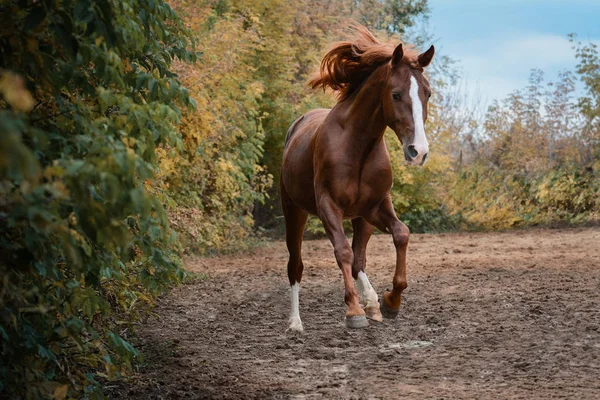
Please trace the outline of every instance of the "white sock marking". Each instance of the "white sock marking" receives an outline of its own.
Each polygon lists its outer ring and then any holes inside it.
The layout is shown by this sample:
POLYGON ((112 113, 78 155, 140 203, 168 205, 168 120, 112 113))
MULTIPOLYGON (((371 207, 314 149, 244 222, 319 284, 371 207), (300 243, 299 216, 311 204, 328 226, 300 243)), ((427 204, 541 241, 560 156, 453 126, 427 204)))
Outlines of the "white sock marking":
POLYGON ((377 294, 370 283, 367 276, 365 272, 360 271, 357 278, 356 283, 357 288, 359 293, 361 304, 364 308, 375 307, 378 305, 378 298, 377 294))
POLYGON ((419 86, 415 77, 411 74, 410 81, 411 83, 409 92, 412 103, 412 109, 415 132, 414 133, 414 140, 413 144, 418 154, 414 161, 416 164, 420 164, 424 155, 428 153, 429 149, 429 145, 425 135, 422 103, 419 94, 419 86))
POLYGON ((290 325, 288 329, 301 332, 303 329, 302 323, 300 318, 299 309, 299 285, 300 284, 296 283, 291 286, 291 312, 289 320, 290 325))

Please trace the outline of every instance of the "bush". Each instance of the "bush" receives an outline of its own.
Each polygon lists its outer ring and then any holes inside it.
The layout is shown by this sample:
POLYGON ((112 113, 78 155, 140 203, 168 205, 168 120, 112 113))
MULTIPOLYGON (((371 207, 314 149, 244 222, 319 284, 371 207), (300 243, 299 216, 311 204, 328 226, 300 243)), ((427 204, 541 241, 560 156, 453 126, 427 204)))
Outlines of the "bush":
POLYGON ((266 191, 271 186, 272 178, 258 162, 263 154, 264 133, 262 126, 262 114, 257 110, 265 86, 253 78, 252 57, 259 43, 258 24, 252 14, 229 14, 221 15, 206 4, 200 6, 197 2, 179 1, 176 7, 194 29, 192 33, 200 43, 199 47, 205 56, 200 65, 178 64, 176 68, 183 82, 199 105, 199 111, 184 111, 180 129, 183 141, 183 151, 177 152, 172 149, 160 149, 159 156, 160 168, 156 188, 165 201, 172 226, 178 232, 185 250, 202 254, 246 249, 254 227, 252 212, 255 204, 264 201, 266 191))
POLYGON ((598 219, 600 184, 599 174, 590 167, 564 166, 536 173, 526 174, 502 170, 476 163, 465 168, 457 175, 449 191, 448 204, 451 213, 460 215, 474 227, 481 229, 505 229, 513 227, 540 224, 549 224, 557 222, 573 223, 592 222, 598 219))
POLYGON ((594 213, 600 209, 600 176, 591 168, 579 168, 571 167, 552 170, 547 173, 537 182, 534 197, 535 202, 541 213, 540 219, 544 221, 549 220, 583 221, 594 217, 594 213))
POLYGON ((188 50, 191 44, 181 22, 165 1, 69 0, 46 2, 13 0, 0 5, 3 26, 0 41, 0 181, 0 327, 1 347, 0 370, 0 396, 33 398, 100 397, 98 378, 114 378, 125 372, 138 353, 126 340, 128 326, 139 308, 183 276, 176 254, 177 244, 159 199, 145 189, 153 177, 157 160, 156 149, 161 146, 181 147, 176 127, 181 116, 176 103, 190 105, 188 93, 169 69, 174 58, 192 62, 196 56, 188 50))

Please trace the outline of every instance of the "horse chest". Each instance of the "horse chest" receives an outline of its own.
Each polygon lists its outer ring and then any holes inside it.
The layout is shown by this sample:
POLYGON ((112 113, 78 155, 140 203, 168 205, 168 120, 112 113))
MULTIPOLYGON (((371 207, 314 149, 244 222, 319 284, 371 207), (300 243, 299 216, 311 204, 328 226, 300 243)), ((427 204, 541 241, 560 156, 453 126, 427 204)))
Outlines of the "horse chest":
MULTIPOLYGON (((374 208, 378 207, 382 200, 389 195, 392 183, 391 166, 387 169, 385 165, 367 163, 360 171, 355 169, 342 171, 338 171, 326 177, 316 177, 315 187, 322 187, 343 212, 345 218, 352 218, 370 213, 374 208)), ((316 191, 317 198, 319 190, 316 191)))
POLYGON ((384 143, 379 142, 359 163, 340 162, 336 160, 332 162, 325 168, 316 168, 315 181, 316 197, 319 197, 319 193, 326 193, 337 205, 343 211, 346 218, 353 218, 370 212, 380 204, 383 199, 389 196, 392 183, 392 171, 388 153, 384 143))
POLYGON ((368 213, 373 209, 378 207, 382 200, 389 195, 392 184, 392 175, 385 168, 378 170, 365 170, 357 182, 353 191, 353 200, 346 209, 344 214, 348 217, 355 217, 368 213))
POLYGON ((388 195, 391 188, 393 179, 392 172, 392 168, 385 142, 382 141, 376 146, 372 150, 360 166, 358 177, 359 197, 369 201, 374 200, 378 200, 388 195))

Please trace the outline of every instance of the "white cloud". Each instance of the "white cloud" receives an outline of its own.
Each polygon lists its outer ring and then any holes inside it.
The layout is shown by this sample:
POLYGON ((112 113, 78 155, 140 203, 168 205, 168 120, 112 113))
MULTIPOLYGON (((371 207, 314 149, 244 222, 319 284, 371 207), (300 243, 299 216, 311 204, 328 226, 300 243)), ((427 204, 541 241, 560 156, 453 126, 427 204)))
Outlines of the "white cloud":
POLYGON ((570 43, 566 37, 555 35, 538 35, 540 34, 513 39, 512 41, 504 43, 504 49, 514 63, 525 64, 542 69, 554 66, 564 66, 572 64, 574 59, 574 54, 570 43))
POLYGON ((529 76, 532 69, 541 69, 545 73, 547 80, 555 79, 559 71, 566 69, 573 70, 576 64, 575 53, 567 37, 551 34, 527 33, 520 33, 500 38, 483 38, 462 44, 454 49, 454 53, 446 53, 458 61, 463 73, 463 78, 468 82, 470 87, 477 87, 479 92, 489 99, 502 98, 514 91, 525 87, 529 76))
POLYGON ((571 66, 574 62, 574 53, 567 38, 557 35, 523 34, 508 38, 484 39, 478 40, 479 43, 472 43, 474 52, 469 52, 462 58, 464 66, 475 65, 491 71, 504 71, 508 68, 519 70, 537 68, 544 69, 559 66, 571 66), (495 43, 493 46, 488 43, 495 43))
POLYGON ((430 0, 432 15, 427 27, 435 33, 437 48, 440 54, 448 55, 461 66, 469 86, 478 86, 481 93, 489 98, 499 98, 526 85, 531 69, 542 69, 547 80, 554 81, 560 71, 566 69, 573 70, 577 63, 574 52, 566 34, 576 31, 582 41, 600 42, 600 28, 597 17, 600 12, 600 0, 505 0, 501 1, 487 0, 430 0))

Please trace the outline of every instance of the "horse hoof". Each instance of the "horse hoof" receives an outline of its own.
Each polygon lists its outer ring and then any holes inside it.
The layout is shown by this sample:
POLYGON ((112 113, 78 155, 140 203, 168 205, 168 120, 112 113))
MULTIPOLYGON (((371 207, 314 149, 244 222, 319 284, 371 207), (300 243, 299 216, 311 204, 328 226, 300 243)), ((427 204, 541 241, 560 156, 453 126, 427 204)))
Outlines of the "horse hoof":
POLYGON ((380 308, 379 303, 375 306, 365 308, 366 317, 371 320, 377 322, 382 322, 383 317, 380 308))
POLYGON ((292 317, 289 321, 289 326, 288 331, 299 332, 303 332, 303 326, 301 321, 300 318, 295 317, 297 318, 292 317))
POLYGON ((394 310, 386 306, 385 302, 382 297, 380 300, 380 306, 381 314, 386 318, 390 319, 394 319, 398 316, 399 312, 399 309, 394 310))
POLYGON ((369 326, 369 323, 365 315, 358 315, 354 316, 346 317, 346 326, 353 329, 364 328, 369 326))

